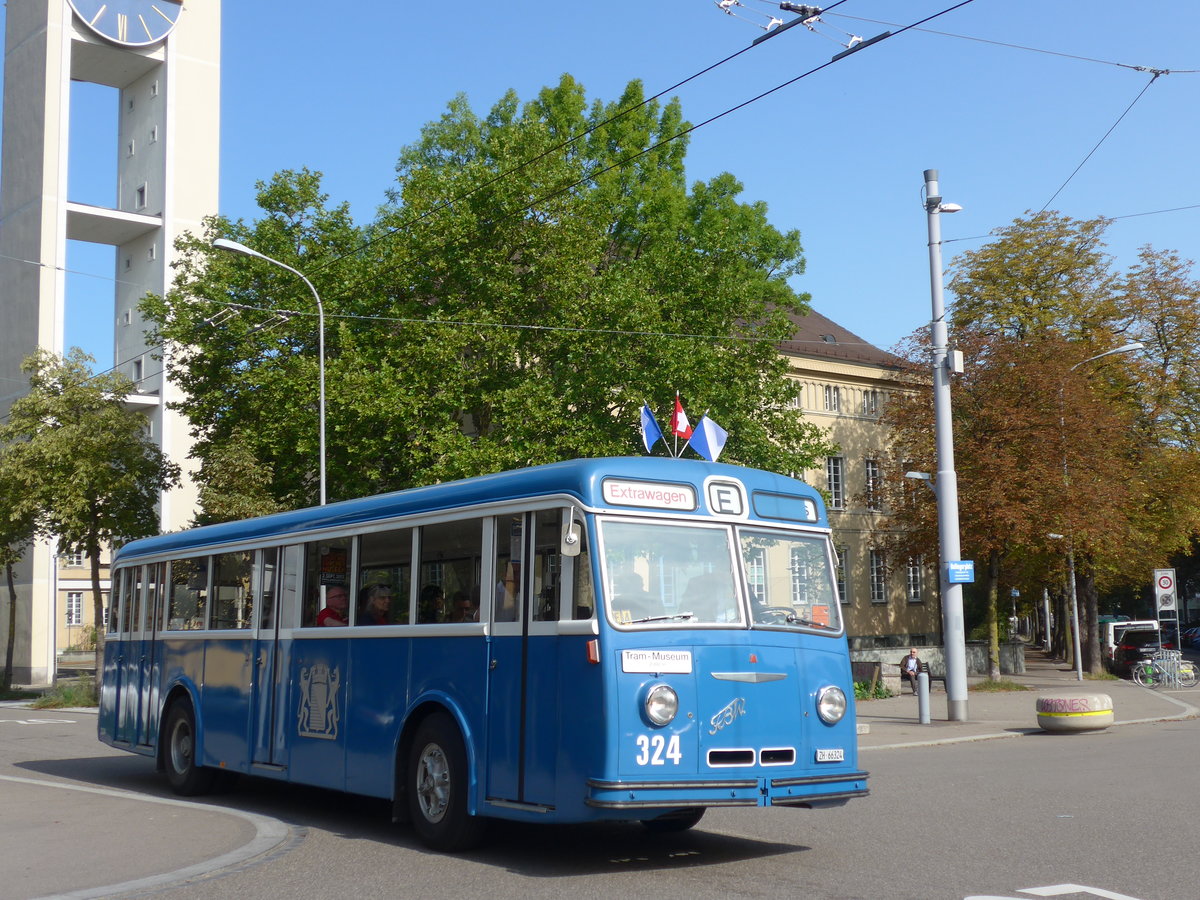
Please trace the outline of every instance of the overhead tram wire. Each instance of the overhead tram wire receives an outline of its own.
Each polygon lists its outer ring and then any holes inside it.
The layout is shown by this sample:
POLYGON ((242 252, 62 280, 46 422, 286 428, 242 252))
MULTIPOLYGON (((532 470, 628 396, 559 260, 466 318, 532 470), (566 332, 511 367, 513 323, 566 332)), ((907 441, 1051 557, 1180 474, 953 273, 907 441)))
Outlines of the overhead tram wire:
MULTIPOLYGON (((530 213, 539 205, 564 194, 606 173, 624 166, 671 143, 798 82, 843 60, 855 53, 911 30, 924 23, 933 20, 971 4, 975 0, 960 0, 960 2, 919 20, 894 32, 888 32, 857 45, 852 49, 836 55, 828 61, 817 66, 706 119, 690 126, 652 145, 611 164, 592 171, 580 178, 537 198, 514 212, 514 216, 530 213)), ((377 270, 371 277, 389 274, 397 270, 399 266, 377 270)), ((335 299, 342 299, 356 295, 357 291, 340 293, 335 299)))
POLYGON ((1053 202, 1113 132, 1124 118, 1133 108, 1163 73, 1156 71, 1151 78, 1125 110, 1121 114, 1084 158, 1042 207, 1039 214, 1045 211, 1053 202))
MULTIPOLYGON (((1124 63, 1017 44, 950 32, 917 28, 923 33, 988 44, 1001 47, 1035 53, 1056 56, 1068 59, 1130 69, 1134 71, 1163 74, 1193 74, 1200 73, 1200 69, 1160 69, 1147 66, 1124 63)), ((875 19, 852 16, 844 13, 838 13, 835 17, 884 26, 899 27, 896 23, 875 19)))

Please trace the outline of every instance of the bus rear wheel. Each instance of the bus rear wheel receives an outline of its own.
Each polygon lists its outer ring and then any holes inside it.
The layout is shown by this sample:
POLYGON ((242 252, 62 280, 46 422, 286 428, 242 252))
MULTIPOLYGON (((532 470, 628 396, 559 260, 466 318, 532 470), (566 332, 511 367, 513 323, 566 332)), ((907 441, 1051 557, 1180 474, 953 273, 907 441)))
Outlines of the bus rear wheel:
POLYGON ((198 765, 196 759, 196 733, 194 716, 190 702, 183 701, 172 704, 169 712, 165 731, 166 743, 164 751, 164 762, 168 782, 174 793, 183 796, 194 796, 208 792, 213 784, 214 771, 198 765))
POLYGON ((469 814, 467 799, 468 769, 464 743, 456 723, 447 713, 435 713, 427 718, 418 726, 407 768, 407 794, 411 819, 415 830, 423 843, 433 849, 448 852, 458 852, 477 846, 482 838, 485 822, 478 817, 469 814))
POLYGON ((642 820, 643 826, 653 834, 665 834, 682 832, 693 828, 703 818, 706 808, 700 807, 679 810, 654 819, 642 820))

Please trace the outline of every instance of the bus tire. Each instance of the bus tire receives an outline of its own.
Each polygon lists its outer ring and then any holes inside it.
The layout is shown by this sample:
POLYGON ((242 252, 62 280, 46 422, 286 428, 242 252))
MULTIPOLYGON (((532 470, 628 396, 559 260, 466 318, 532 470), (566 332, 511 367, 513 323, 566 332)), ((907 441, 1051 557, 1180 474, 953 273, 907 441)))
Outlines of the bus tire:
POLYGON ((698 824, 706 812, 706 808, 700 807, 679 810, 654 819, 642 820, 643 825, 651 834, 664 834, 677 833, 689 830, 698 824))
POLYGON ((214 771, 198 765, 196 759, 196 732, 194 715, 190 702, 182 700, 171 705, 165 731, 164 764, 168 782, 174 793, 183 796, 194 796, 208 792, 212 788, 214 771))
POLYGON ((428 716, 417 728, 406 772, 406 791, 412 824, 422 842, 432 849, 447 852, 460 852, 478 845, 483 836, 484 820, 469 814, 467 800, 468 774, 467 759, 463 739, 455 721, 447 713, 439 712, 428 716))

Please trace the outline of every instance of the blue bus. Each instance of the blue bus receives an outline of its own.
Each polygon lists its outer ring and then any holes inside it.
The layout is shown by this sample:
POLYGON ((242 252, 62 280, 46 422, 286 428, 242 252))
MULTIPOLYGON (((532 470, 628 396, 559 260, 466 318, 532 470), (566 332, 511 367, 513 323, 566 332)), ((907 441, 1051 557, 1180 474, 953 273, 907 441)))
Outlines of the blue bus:
POLYGON ((193 796, 236 773, 385 798, 429 847, 454 852, 477 844, 486 819, 573 823, 598 820, 638 820, 654 831, 679 831, 697 824, 707 807, 754 806, 829 807, 867 794, 866 773, 858 769, 851 669, 839 604, 828 524, 819 492, 789 477, 730 465, 664 458, 615 458, 566 461, 129 542, 114 557, 98 726, 101 741, 154 759, 176 793, 193 796))

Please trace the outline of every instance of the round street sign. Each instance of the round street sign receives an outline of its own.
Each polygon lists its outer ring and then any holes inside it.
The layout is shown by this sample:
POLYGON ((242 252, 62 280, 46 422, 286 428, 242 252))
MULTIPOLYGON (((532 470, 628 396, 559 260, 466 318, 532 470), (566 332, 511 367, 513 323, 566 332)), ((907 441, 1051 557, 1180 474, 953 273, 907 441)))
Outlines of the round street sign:
POLYGON ((1159 589, 1163 591, 1171 591, 1174 586, 1174 577, 1170 574, 1164 573, 1159 575, 1157 582, 1159 589))

